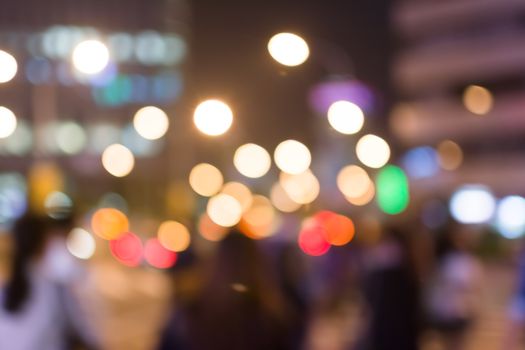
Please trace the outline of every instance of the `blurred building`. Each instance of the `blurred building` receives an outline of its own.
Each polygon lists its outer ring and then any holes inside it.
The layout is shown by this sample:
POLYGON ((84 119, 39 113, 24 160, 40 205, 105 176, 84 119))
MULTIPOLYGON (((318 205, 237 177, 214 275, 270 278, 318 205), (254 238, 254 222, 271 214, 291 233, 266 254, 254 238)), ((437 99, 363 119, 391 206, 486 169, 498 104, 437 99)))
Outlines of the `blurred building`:
POLYGON ((498 196, 524 192, 525 163, 522 156, 525 121, 522 114, 524 109, 523 71, 525 67, 524 24, 525 0, 500 0, 414 1, 398 1, 393 12, 393 23, 398 39, 398 54, 392 65, 393 78, 399 103, 392 111, 390 120, 392 131, 408 150, 402 161, 412 178, 416 193, 446 195, 457 185, 465 183, 478 183, 490 186, 498 196))

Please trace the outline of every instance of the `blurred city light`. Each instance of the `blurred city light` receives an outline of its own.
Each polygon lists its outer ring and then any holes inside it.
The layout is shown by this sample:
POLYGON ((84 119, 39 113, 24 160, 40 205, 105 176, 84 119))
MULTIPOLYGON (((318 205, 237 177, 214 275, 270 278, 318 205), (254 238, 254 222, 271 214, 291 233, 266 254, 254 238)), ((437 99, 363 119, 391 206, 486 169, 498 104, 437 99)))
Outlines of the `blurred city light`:
POLYGON ((218 225, 210 219, 207 213, 203 213, 199 218, 198 223, 198 230, 201 236, 205 239, 209 241, 213 241, 214 242, 222 240, 228 232, 228 228, 218 225))
POLYGON ((0 139, 9 137, 11 135, 15 132, 17 125, 17 119, 14 113, 9 109, 3 106, 0 106, 0 139))
POLYGON ((448 140, 444 140, 439 144, 437 148, 438 154, 438 160, 441 167, 446 170, 454 170, 458 168, 462 164, 463 160, 463 152, 460 146, 456 143, 452 141, 448 140))
POLYGON ((249 188, 243 184, 238 182, 228 182, 222 187, 221 193, 231 196, 237 200, 241 205, 243 212, 246 212, 251 206, 253 202, 253 197, 251 192, 249 188))
POLYGON ((152 238, 147 241, 144 248, 144 256, 147 262, 152 266, 161 269, 166 269, 171 267, 175 265, 177 258, 177 254, 167 249, 160 243, 158 239, 152 238))
POLYGON ((133 267, 137 266, 141 263, 143 255, 143 246, 140 238, 136 235, 130 232, 127 232, 115 239, 113 239, 109 242, 110 248, 111 253, 118 261, 127 266, 133 267))
POLYGON ((308 58, 310 53, 308 45, 304 39, 297 35, 290 33, 280 33, 275 35, 269 40, 267 48, 271 56, 279 63, 288 66, 297 66, 305 62, 308 58))
POLYGON ((525 234, 525 198, 518 196, 508 196, 501 199, 497 206, 495 225, 502 236, 509 239, 513 239, 521 237, 525 234))
POLYGON ((168 117, 164 111, 159 108, 152 106, 147 106, 138 110, 135 115, 133 120, 133 124, 136 131, 140 135, 146 139, 151 140, 155 140, 160 138, 165 135, 168 129, 169 125, 169 121, 168 117))
POLYGON ((287 140, 280 143, 276 148, 274 152, 274 160, 278 168, 284 172, 290 174, 300 174, 306 171, 310 167, 311 161, 311 154, 307 146, 296 140, 287 140))
POLYGON ((186 227, 182 224, 178 222, 174 221, 164 221, 160 226, 157 233, 157 237, 159 241, 165 248, 174 252, 181 252, 185 250, 189 247, 191 240, 190 233, 186 227))
POLYGON ((343 215, 340 215, 330 211, 322 211, 314 215, 314 219, 325 229, 321 231, 324 235, 325 240, 329 243, 335 246, 342 246, 347 244, 354 238, 355 232, 354 224, 351 219, 343 215))
POLYGON ((242 207, 238 200, 233 197, 229 195, 223 194, 219 194, 209 199, 206 212, 211 220, 218 225, 225 227, 231 227, 236 225, 241 220, 242 214, 242 207))
POLYGON ((296 211, 301 208, 302 204, 293 201, 283 188, 280 183, 277 182, 272 186, 270 194, 270 198, 273 205, 276 208, 280 211, 286 213, 290 213, 296 211))
POLYGON ((271 166, 271 157, 267 151, 262 147, 253 143, 249 143, 239 147, 234 154, 234 164, 237 170, 243 175, 250 178, 259 178, 265 175, 269 170, 271 166))
POLYGON ((96 243, 94 237, 90 233, 85 230, 81 228, 74 228, 69 234, 67 238, 66 245, 69 252, 74 256, 80 259, 86 260, 91 258, 94 254, 96 249, 96 243))
POLYGON ((408 206, 410 198, 408 181, 406 176, 402 169, 393 165, 388 165, 379 172, 376 179, 376 184, 377 194, 376 199, 381 210, 386 213, 392 215, 398 214, 404 211, 408 206))
POLYGON ((195 110, 193 118, 194 123, 198 130, 207 135, 214 136, 222 135, 230 129, 233 121, 233 112, 227 104, 221 101, 212 99, 200 103, 195 110))
POLYGON ((301 204, 308 204, 313 202, 318 196, 320 192, 320 185, 318 179, 309 169, 303 173, 294 175, 282 172, 279 178, 279 183, 290 198, 295 202, 301 204))
POLYGON ((466 224, 478 224, 488 222, 494 215, 496 205, 495 203, 495 199, 488 187, 481 185, 464 185, 456 190, 450 199, 449 208, 452 215, 458 222, 466 224))
POLYGON ((205 197, 209 197, 219 192, 223 184, 223 176, 219 169, 214 166, 206 163, 202 163, 195 166, 191 171, 189 177, 189 182, 192 189, 198 194, 205 197))
POLYGON ((120 144, 113 144, 106 148, 102 155, 102 163, 104 168, 112 175, 116 177, 123 177, 128 175, 133 169, 135 162, 133 154, 128 148, 120 144))
POLYGON ((241 231, 246 235, 254 239, 260 239, 268 237, 274 234, 276 230, 277 214, 269 199, 260 195, 253 196, 252 206, 243 214, 240 226, 241 231))
POLYGON ((23 215, 27 208, 27 186, 24 178, 21 174, 15 173, 2 173, 0 176, 0 225, 8 224, 23 215))
POLYGON ((91 153, 96 154, 102 154, 107 147, 120 141, 120 136, 121 132, 119 127, 113 124, 104 122, 105 123, 98 123, 90 125, 88 129, 88 148, 91 153))
POLYGON ((330 243, 327 242, 325 238, 326 233, 323 227, 314 219, 311 218, 306 220, 302 225, 302 227, 298 237, 298 242, 299 246, 303 252, 309 255, 314 256, 321 256, 325 254, 329 251, 330 247, 330 243))
POLYGON ((8 82, 14 78, 17 72, 18 68, 17 62, 15 58, 10 54, 6 51, 0 50, 0 83, 4 83, 8 82))
POLYGON ((63 192, 56 191, 52 192, 45 198, 44 205, 46 212, 51 218, 58 219, 64 218, 69 216, 73 209, 73 202, 71 198, 63 192))
POLYGON ((438 156, 436 152, 432 147, 426 146, 420 146, 422 147, 417 147, 410 150, 403 156, 402 161, 403 166, 407 173, 411 178, 418 179, 435 176, 439 169, 438 160, 438 156))
POLYGON ((105 44, 97 40, 86 40, 75 46, 72 56, 73 66, 79 71, 85 74, 96 74, 103 71, 109 63, 109 57, 110 59, 109 51, 105 44))
POLYGON ((328 120, 331 126, 337 131, 343 134, 354 134, 358 132, 362 129, 364 122, 364 116, 362 110, 354 103, 347 101, 337 101, 331 105, 328 111, 328 120))
POLYGON ((467 110, 474 114, 480 115, 484 115, 490 112, 493 106, 493 97, 490 91, 483 87, 476 85, 469 85, 465 90, 463 96, 463 102, 467 110))
POLYGON ((337 185, 340 191, 347 197, 355 198, 363 196, 368 190, 372 181, 366 171, 362 168, 358 166, 354 165, 345 166, 338 174, 337 179, 337 185))
POLYGON ((375 135, 369 134, 362 137, 358 142, 356 146, 356 151, 358 159, 365 165, 372 168, 380 168, 386 164, 390 158, 390 148, 387 142, 383 139, 375 135))
POLYGON ((122 235, 129 231, 129 221, 126 215, 120 211, 114 208, 100 208, 92 215, 91 222, 91 226, 94 233, 101 238, 108 240, 113 240, 118 238, 122 235))
POLYGON ((363 206, 369 203, 373 200, 376 193, 375 186, 373 181, 370 181, 367 190, 362 194, 358 196, 354 197, 349 196, 345 196, 346 200, 351 204, 357 206, 363 206))
POLYGON ((80 153, 85 147, 87 142, 87 138, 86 133, 81 125, 77 123, 72 121, 68 121, 59 124, 56 129, 56 142, 59 149, 64 153, 72 155, 80 153))
POLYGON ((3 140, 4 142, 5 150, 9 153, 13 155, 22 156, 26 155, 32 150, 33 144, 33 132, 31 128, 26 121, 20 119, 17 123, 15 131, 11 135, 5 139, 0 139, 0 145, 3 140))

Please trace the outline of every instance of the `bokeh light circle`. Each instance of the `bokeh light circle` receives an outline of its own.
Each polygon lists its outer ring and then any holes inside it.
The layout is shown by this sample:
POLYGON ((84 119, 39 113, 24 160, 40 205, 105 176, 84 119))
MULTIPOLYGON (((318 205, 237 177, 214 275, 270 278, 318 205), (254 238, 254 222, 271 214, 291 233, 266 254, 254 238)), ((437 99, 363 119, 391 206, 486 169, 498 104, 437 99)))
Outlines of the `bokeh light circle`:
POLYGON ((463 158, 463 152, 460 146, 456 143, 450 140, 444 140, 439 144, 437 148, 438 154, 438 161, 441 167, 446 170, 454 170, 458 168, 462 164, 463 158))
POLYGON ((521 237, 525 234, 525 198, 513 195, 514 196, 508 196, 503 198, 499 201, 496 213, 496 226, 502 236, 509 239, 513 239, 521 237))
POLYGON ((253 197, 251 192, 249 188, 245 185, 241 183, 237 182, 228 182, 222 187, 221 193, 232 196, 234 198, 240 203, 242 208, 244 212, 250 208, 253 202, 253 197))
POLYGON ((9 53, 0 49, 0 83, 5 83, 11 81, 15 76, 17 72, 18 68, 17 62, 15 58, 9 53))
POLYGON ((475 85, 469 85, 465 90, 463 96, 463 102, 467 110, 474 114, 479 115, 484 115, 490 112, 493 106, 493 97, 491 92, 487 89, 481 86, 475 85))
POLYGON ((275 208, 282 212, 286 213, 290 213, 296 211, 301 208, 302 204, 293 201, 283 188, 280 183, 275 183, 272 187, 270 194, 271 201, 275 208))
POLYGON ((219 194, 209 199, 207 207, 207 213, 211 220, 218 225, 225 227, 231 227, 237 224, 241 220, 242 214, 242 207, 240 203, 233 197, 229 195, 223 194, 219 194))
POLYGON ((337 179, 337 185, 340 191, 347 197, 355 198, 363 196, 369 189, 371 180, 367 172, 362 168, 358 166, 354 165, 348 165, 343 168, 338 174, 337 179))
POLYGON ((330 211, 321 211, 314 216, 314 218, 323 229, 322 232, 326 241, 335 246, 342 246, 347 244, 354 238, 355 232, 355 227, 353 221, 349 218, 343 215, 340 215, 330 211))
POLYGON ((362 129, 364 122, 364 115, 360 107, 351 102, 342 100, 344 101, 337 101, 330 106, 328 110, 328 120, 330 125, 337 131, 343 134, 347 134, 348 135, 357 133, 362 129))
POLYGON ((97 74, 104 70, 109 63, 109 57, 110 59, 109 51, 105 44, 97 40, 87 40, 78 44, 73 50, 72 59, 74 67, 83 74, 97 74))
POLYGON ((169 124, 169 119, 165 112, 159 108, 152 106, 147 106, 140 109, 136 112, 134 116, 133 123, 135 129, 139 135, 146 139, 151 140, 155 140, 160 138, 164 136, 168 130, 169 124))
POLYGON ((380 168, 386 164, 390 158, 390 148, 387 142, 383 139, 375 135, 369 134, 362 137, 358 142, 356 146, 356 152, 359 160, 365 165, 371 168, 380 168))
POLYGON ((233 113, 230 107, 225 103, 219 100, 211 99, 200 103, 195 110, 193 118, 194 123, 198 130, 207 135, 212 136, 218 136, 223 134, 229 130, 233 122, 233 113))
POLYGON ((177 258, 177 254, 167 249, 160 243, 158 239, 152 238, 147 241, 144 248, 144 256, 147 262, 152 266, 161 269, 166 269, 171 267, 175 265, 177 258))
POLYGON ((320 185, 318 179, 309 169, 301 174, 293 175, 282 172, 280 175, 279 182, 282 187, 290 198, 295 202, 301 204, 308 204, 313 202, 318 196, 320 192, 320 185))
POLYGON ((134 234, 130 232, 127 232, 118 238, 110 241, 110 250, 112 254, 118 261, 127 266, 134 267, 139 265, 142 260, 143 252, 143 248, 142 243, 139 237, 134 234))
POLYGON ((191 240, 190 232, 188 230, 184 225, 178 222, 174 221, 164 221, 160 226, 158 230, 157 237, 159 241, 165 248, 174 252, 181 252, 185 250, 189 247, 191 240))
POLYGON ((0 139, 9 137, 15 132, 17 125, 17 119, 14 113, 9 109, 0 105, 0 139))
POLYGON ((212 165, 207 163, 202 163, 195 166, 191 171, 189 177, 189 182, 192 189, 197 193, 202 196, 209 197, 219 192, 223 184, 224 179, 222 174, 219 169, 212 165))
POLYGON ((325 254, 329 251, 331 245, 326 241, 325 236, 326 234, 323 227, 313 219, 308 219, 303 225, 298 237, 298 244, 302 251, 308 255, 313 256, 321 256, 325 254))
POLYGON ((209 241, 216 242, 222 240, 226 236, 228 232, 228 228, 215 224, 205 212, 199 217, 198 226, 198 231, 203 238, 209 241))
POLYGON ((90 233, 85 230, 81 228, 74 228, 69 234, 67 238, 66 245, 68 250, 71 254, 77 258, 85 260, 90 259, 94 255, 96 248, 96 243, 93 237, 90 233))
POLYGON ((116 209, 112 208, 101 208, 94 213, 91 219, 91 226, 94 233, 98 236, 104 239, 109 240, 113 240, 117 238, 125 233, 129 230, 129 221, 126 215, 120 211, 116 209))
POLYGON ((308 45, 305 40, 296 34, 288 33, 280 33, 273 36, 269 41, 267 47, 270 54, 275 60, 281 64, 288 66, 297 66, 305 62, 308 58, 310 53, 308 45))
POLYGON ((494 197, 488 187, 481 185, 465 185, 456 190, 450 199, 449 208, 452 215, 458 222, 466 224, 477 224, 484 223, 490 220, 494 214, 496 205, 494 197))
POLYGON ((269 170, 271 166, 271 158, 269 153, 262 147, 253 143, 249 143, 239 147, 234 154, 234 165, 239 172, 243 175, 250 178, 259 178, 265 175, 269 170))
POLYGON ((274 159, 278 168, 284 172, 290 174, 300 174, 306 171, 309 167, 311 163, 311 154, 308 148, 301 142, 294 140, 287 140, 280 143, 276 148, 274 154, 274 159))
POLYGON ((133 169, 135 162, 134 156, 132 152, 126 147, 120 144, 114 144, 107 147, 104 151, 102 155, 102 163, 104 168, 112 175, 116 177, 123 177, 128 175, 133 169))

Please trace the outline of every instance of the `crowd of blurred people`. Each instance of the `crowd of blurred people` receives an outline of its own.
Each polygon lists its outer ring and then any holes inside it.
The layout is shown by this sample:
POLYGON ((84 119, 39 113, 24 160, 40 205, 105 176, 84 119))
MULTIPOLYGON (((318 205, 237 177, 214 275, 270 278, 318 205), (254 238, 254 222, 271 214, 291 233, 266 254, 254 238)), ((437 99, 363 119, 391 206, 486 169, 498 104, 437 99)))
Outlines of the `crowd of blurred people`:
MULTIPOLYGON (((350 302, 358 306, 360 323, 356 329, 346 331, 356 334, 352 341, 340 348, 363 350, 402 350, 421 349, 423 334, 439 335, 442 350, 464 349, 465 336, 476 320, 480 305, 484 280, 482 263, 473 252, 478 243, 477 235, 464 226, 450 225, 433 236, 415 226, 385 225, 380 235, 373 240, 357 240, 320 257, 307 257, 290 242, 253 240, 234 228, 223 240, 217 243, 212 253, 203 257, 192 249, 181 254, 175 267, 170 272, 175 288, 172 304, 166 312, 166 325, 159 335, 157 350, 176 349, 307 349, 312 321, 317 315, 332 312, 350 302)), ((103 349, 100 337, 85 311, 86 306, 79 297, 78 289, 86 273, 81 263, 67 252, 64 239, 72 226, 72 219, 46 219, 27 213, 13 225, 9 275, 0 287, 0 349, 20 350, 103 349)), ((520 275, 515 299, 510 304, 508 335, 505 339, 505 349, 518 349, 521 326, 525 317, 525 283, 520 275)))

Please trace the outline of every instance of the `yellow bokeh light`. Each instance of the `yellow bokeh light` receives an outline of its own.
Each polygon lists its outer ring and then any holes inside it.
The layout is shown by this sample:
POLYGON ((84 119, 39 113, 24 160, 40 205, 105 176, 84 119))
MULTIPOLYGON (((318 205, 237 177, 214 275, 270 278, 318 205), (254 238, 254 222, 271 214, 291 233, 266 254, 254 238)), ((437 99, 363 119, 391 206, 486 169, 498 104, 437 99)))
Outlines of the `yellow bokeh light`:
POLYGON ((354 134, 358 132, 362 129, 364 122, 364 116, 360 107, 353 103, 348 101, 337 101, 331 105, 328 111, 328 120, 331 126, 337 131, 344 134, 354 134))
POLYGON ((64 176, 60 168, 53 163, 45 162, 38 162, 31 167, 28 178, 29 188, 29 198, 31 209, 36 212, 43 214, 46 212, 45 207, 45 201, 49 194, 55 191, 61 191, 64 186, 64 176))
POLYGON ((192 189, 197 193, 202 196, 209 197, 219 192, 223 184, 223 177, 219 169, 212 165, 207 163, 202 163, 197 165, 191 170, 189 178, 189 182, 192 189))
POLYGON ((268 152, 262 147, 253 143, 249 143, 239 147, 234 154, 234 164, 237 170, 243 175, 250 178, 259 178, 265 175, 269 170, 271 166, 271 158, 268 152))
POLYGON ((93 232, 100 237, 107 240, 112 240, 116 239, 125 233, 129 231, 129 221, 125 214, 118 210, 113 208, 103 208, 96 211, 93 215, 91 220, 91 224, 93 232))
POLYGON ((81 228, 74 228, 69 234, 67 238, 66 245, 69 252, 74 256, 80 259, 86 260, 91 258, 94 254, 96 249, 96 243, 93 237, 90 233, 85 230, 81 228))
POLYGON ((11 135, 15 132, 17 125, 17 119, 14 113, 9 109, 0 105, 0 139, 9 137, 11 135))
POLYGON ((355 197, 345 196, 346 200, 350 203, 356 206, 363 206, 371 202, 373 199, 375 195, 375 187, 374 182, 370 181, 367 190, 362 195, 355 197))
POLYGON ((308 204, 313 202, 318 196, 320 192, 320 185, 318 180, 312 172, 309 169, 301 174, 293 175, 282 172, 279 179, 280 184, 290 198, 295 202, 301 204, 308 204))
POLYGON ((289 213, 296 211, 301 208, 301 204, 294 201, 289 196, 279 183, 275 183, 272 187, 270 194, 270 198, 272 203, 278 210, 282 212, 289 213))
POLYGON ((230 227, 234 226, 241 220, 242 214, 242 207, 240 203, 233 197, 225 194, 219 194, 209 199, 207 207, 207 213, 211 220, 218 225, 225 227, 230 227))
POLYGON ((251 192, 249 188, 243 184, 238 182, 228 182, 222 187, 221 193, 229 195, 236 199, 241 205, 243 212, 247 211, 251 206, 253 201, 253 197, 251 192))
POLYGON ((151 140, 155 140, 160 138, 164 136, 168 129, 169 125, 169 121, 168 117, 164 111, 159 108, 152 106, 147 106, 140 109, 135 113, 133 123, 135 129, 139 135, 146 139, 151 140))
POLYGON ((264 196, 258 195, 253 197, 253 203, 249 210, 243 215, 240 227, 241 231, 251 238, 259 239, 271 236, 275 233, 277 226, 277 214, 269 199, 264 196))
POLYGON ((132 170, 135 164, 135 160, 133 154, 129 149, 124 146, 120 144, 114 144, 107 147, 104 151, 102 155, 102 163, 104 168, 112 175, 116 177, 123 177, 128 175, 132 170))
POLYGON ((87 40, 78 44, 73 50, 72 59, 74 67, 82 73, 89 74, 96 74, 105 69, 109 62, 109 51, 105 44, 97 40, 87 40))
POLYGON ((362 137, 358 142, 356 146, 356 151, 358 159, 365 165, 371 168, 380 168, 385 165, 388 161, 390 157, 390 148, 387 142, 383 139, 375 135, 369 134, 362 137))
POLYGON ((483 87, 476 85, 469 85, 465 90, 463 96, 463 102, 466 109, 475 114, 480 115, 484 115, 488 113, 492 109, 493 105, 493 97, 490 91, 483 87))
POLYGON ((287 140, 280 143, 276 148, 274 154, 274 159, 278 168, 284 172, 290 174, 300 174, 306 171, 309 167, 311 163, 311 154, 308 148, 300 142, 295 140, 287 140))
POLYGON ((438 154, 438 159, 439 163, 443 169, 448 170, 454 170, 458 168, 462 164, 463 158, 463 152, 460 146, 456 143, 450 140, 445 140, 440 143, 437 148, 438 154))
POLYGON ((158 230, 157 235, 159 242, 167 249, 176 252, 180 252, 184 251, 189 247, 191 240, 190 232, 184 225, 178 222, 174 221, 164 221, 160 226, 158 230))
POLYGON ((350 165, 343 168, 339 173, 337 177, 337 185, 340 191, 347 197, 359 197, 365 194, 370 186, 371 180, 369 176, 366 171, 362 168, 358 166, 354 165, 350 165))
POLYGON ((200 103, 195 110, 193 118, 194 123, 198 130, 207 135, 214 136, 222 135, 229 130, 233 122, 233 113, 230 107, 225 103, 219 100, 211 99, 200 103))
POLYGON ((200 217, 198 223, 198 230, 202 237, 207 240, 215 242, 223 239, 228 233, 228 229, 222 226, 220 226, 213 222, 207 214, 203 213, 200 217))
POLYGON ((308 45, 305 40, 296 34, 288 33, 280 33, 273 36, 269 41, 267 47, 270 54, 275 60, 281 64, 288 66, 297 66, 305 62, 308 58, 310 53, 308 45))
POLYGON ((4 83, 8 82, 14 78, 17 72, 18 68, 17 62, 15 58, 10 54, 6 51, 0 50, 0 83, 4 83))

